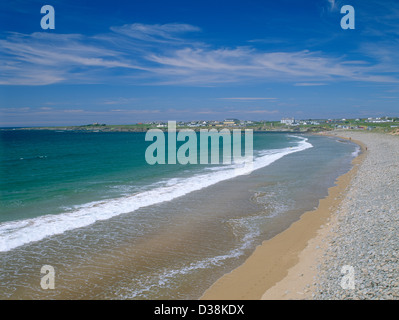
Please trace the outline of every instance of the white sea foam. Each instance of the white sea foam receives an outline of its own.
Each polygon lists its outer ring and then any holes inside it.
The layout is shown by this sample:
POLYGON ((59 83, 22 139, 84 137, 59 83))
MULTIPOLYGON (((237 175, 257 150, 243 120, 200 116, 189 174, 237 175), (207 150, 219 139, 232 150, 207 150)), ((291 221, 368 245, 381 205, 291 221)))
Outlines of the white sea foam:
POLYGON ((202 173, 186 178, 174 178, 168 181, 162 186, 156 187, 152 189, 124 197, 101 201, 92 202, 77 206, 66 212, 58 214, 41 216, 39 217, 17 221, 7 222, 0 224, 0 252, 8 251, 23 245, 29 243, 41 240, 49 236, 60 234, 70 230, 85 227, 101 220, 105 220, 122 214, 136 211, 140 208, 172 200, 185 195, 194 191, 202 189, 222 181, 236 177, 267 166, 288 154, 305 150, 312 147, 305 137, 297 137, 299 140, 296 146, 280 149, 268 150, 255 157, 252 166, 244 166, 241 164, 234 164, 227 167, 220 167, 220 170, 206 173, 202 173))
POLYGON ((148 294, 153 293, 153 290, 157 288, 166 288, 181 277, 196 271, 222 265, 226 260, 235 259, 243 255, 246 249, 251 247, 256 236, 258 236, 260 232, 256 225, 257 225, 256 221, 249 221, 259 219, 259 217, 244 217, 246 218, 231 219, 227 222, 233 226, 233 233, 235 225, 241 229, 245 229, 245 234, 237 247, 230 250, 224 254, 206 258, 187 264, 177 268, 169 268, 167 267, 151 276, 143 282, 136 282, 135 285, 131 285, 121 288, 119 294, 121 299, 133 299, 146 297, 148 294))
POLYGON ((351 153, 353 154, 350 154, 354 157, 356 157, 360 154, 361 148, 359 146, 356 146, 356 148, 354 152, 351 153))

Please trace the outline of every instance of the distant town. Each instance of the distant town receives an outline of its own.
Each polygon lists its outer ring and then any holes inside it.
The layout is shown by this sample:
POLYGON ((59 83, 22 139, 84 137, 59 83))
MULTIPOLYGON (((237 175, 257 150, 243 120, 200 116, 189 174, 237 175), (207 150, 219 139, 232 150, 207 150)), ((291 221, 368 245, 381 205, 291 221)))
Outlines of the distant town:
MULTIPOLYGON (((314 132, 339 129, 366 130, 370 130, 387 132, 390 131, 399 131, 399 117, 386 117, 345 119, 307 119, 283 118, 279 121, 257 120, 252 120, 226 119, 222 121, 218 120, 177 121, 176 124, 177 129, 191 129, 195 130, 216 128, 217 129, 227 128, 246 129, 252 129, 255 131, 281 131, 304 132, 314 132)), ((140 122, 135 124, 125 125, 111 125, 102 123, 98 123, 76 126, 40 127, 24 128, 17 128, 20 130, 36 130, 40 129, 55 130, 74 130, 96 132, 144 132, 151 129, 156 129, 167 130, 168 126, 168 122, 160 121, 153 121, 149 122, 140 122)))

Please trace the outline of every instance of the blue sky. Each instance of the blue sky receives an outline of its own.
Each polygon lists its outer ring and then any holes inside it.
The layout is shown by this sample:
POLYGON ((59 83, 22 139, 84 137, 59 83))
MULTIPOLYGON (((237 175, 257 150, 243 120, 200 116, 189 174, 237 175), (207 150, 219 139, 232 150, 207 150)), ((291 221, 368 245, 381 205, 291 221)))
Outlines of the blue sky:
POLYGON ((263 0, 237 1, 231 0, 151 1, 84 1, 62 0, 50 1, 28 0, 8 0, 0 3, 0 126, 77 125, 98 122, 110 124, 124 124, 150 121, 218 119, 233 118, 252 120, 278 120, 283 117, 294 117, 298 119, 385 116, 399 116, 399 1, 349 0, 287 0, 271 1, 263 0), (48 4, 55 8, 55 30, 44 30, 40 28, 41 7, 48 4), (355 30, 343 30, 340 25, 342 5, 352 5, 355 10, 355 30))

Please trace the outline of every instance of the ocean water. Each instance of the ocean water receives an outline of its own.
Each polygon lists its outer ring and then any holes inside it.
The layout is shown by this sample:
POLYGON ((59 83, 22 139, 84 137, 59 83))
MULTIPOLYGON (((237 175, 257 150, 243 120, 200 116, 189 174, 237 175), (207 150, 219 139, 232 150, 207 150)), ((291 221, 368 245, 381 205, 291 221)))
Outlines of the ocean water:
POLYGON ((197 299, 219 277, 241 264, 261 241, 269 238, 285 229, 305 211, 315 207, 339 175, 349 170, 351 160, 360 150, 355 144, 335 138, 283 133, 254 133, 254 172, 245 175, 240 164, 190 165, 149 165, 145 160, 145 150, 152 143, 145 140, 145 133, 91 133, 67 131, 1 130, 0 137, 0 299, 197 299), (52 265, 55 270, 55 290, 45 290, 40 287, 42 265, 52 265))

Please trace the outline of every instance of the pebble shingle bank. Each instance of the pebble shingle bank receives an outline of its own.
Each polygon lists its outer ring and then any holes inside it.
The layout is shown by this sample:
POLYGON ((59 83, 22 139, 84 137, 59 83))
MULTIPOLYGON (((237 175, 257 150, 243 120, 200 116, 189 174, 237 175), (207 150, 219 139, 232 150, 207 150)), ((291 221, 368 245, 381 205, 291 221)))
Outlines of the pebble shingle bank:
POLYGON ((332 214, 338 216, 338 222, 333 230, 333 234, 328 240, 328 248, 324 253, 317 267, 318 275, 314 284, 316 289, 311 298, 320 300, 351 299, 399 299, 399 136, 395 136, 365 132, 339 132, 337 135, 361 141, 366 145, 368 149, 366 157, 359 167, 357 174, 351 182, 346 196, 337 211, 332 214))

